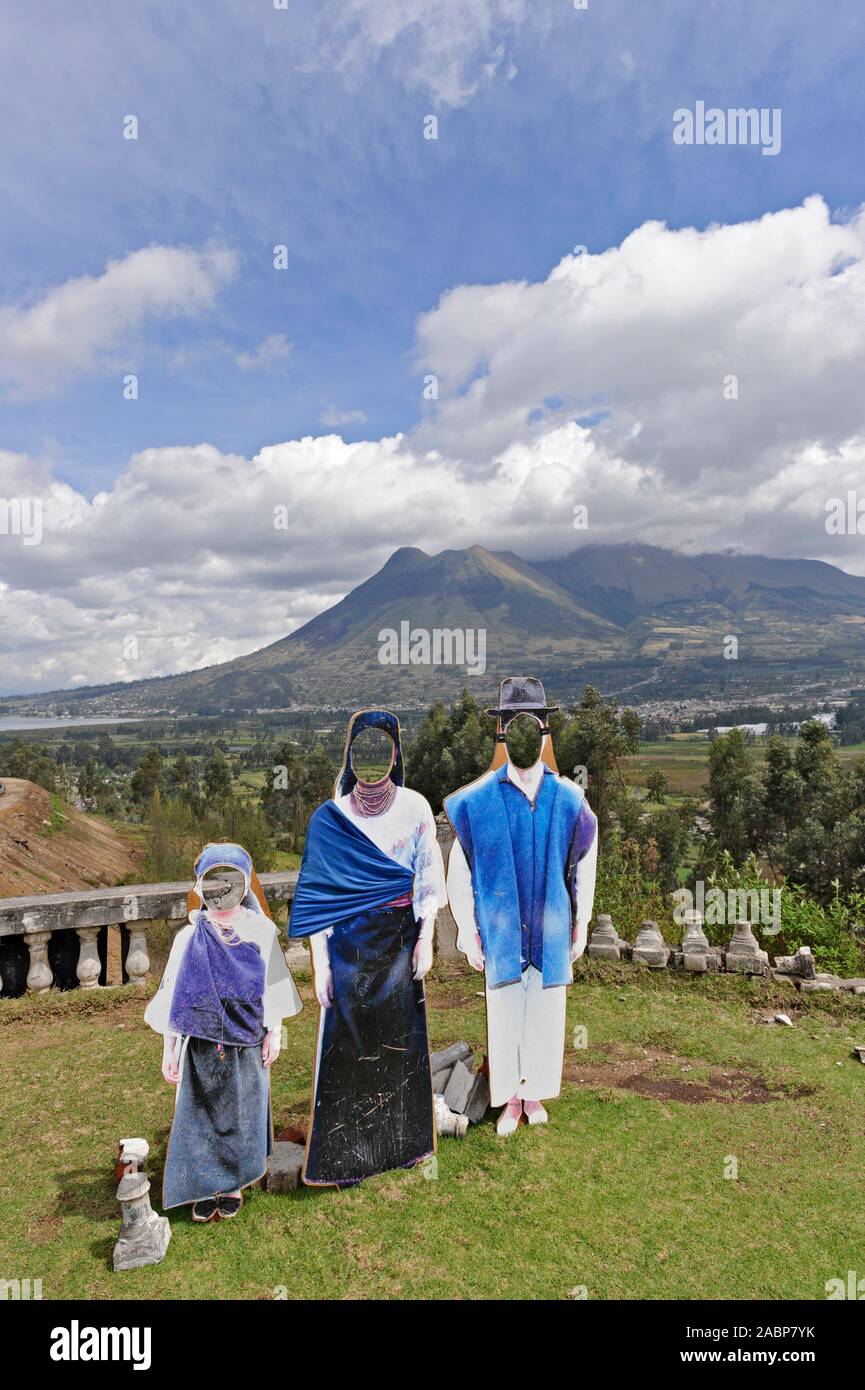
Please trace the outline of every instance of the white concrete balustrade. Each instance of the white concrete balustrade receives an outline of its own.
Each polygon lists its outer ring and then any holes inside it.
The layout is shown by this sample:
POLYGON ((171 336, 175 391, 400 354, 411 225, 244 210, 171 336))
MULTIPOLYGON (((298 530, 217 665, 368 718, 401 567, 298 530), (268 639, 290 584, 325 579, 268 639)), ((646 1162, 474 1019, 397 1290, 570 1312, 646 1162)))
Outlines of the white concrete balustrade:
MULTIPOLYGON (((122 927, 128 930, 129 943, 125 964, 129 987, 143 984, 150 971, 148 932, 155 921, 167 921, 175 932, 187 919, 188 883, 160 883, 25 897, 0 899, 0 938, 22 937, 30 956, 25 985, 28 993, 44 993, 53 986, 53 974, 48 955, 49 942, 57 932, 76 932, 78 940, 77 980, 82 989, 97 988, 102 967, 97 946, 102 927, 122 927)), ((296 871, 260 874, 260 881, 272 911, 292 900, 298 876, 296 871)), ((223 881, 226 893, 233 887, 229 881, 223 881)), ((212 890, 218 895, 220 883, 215 882, 212 890)))

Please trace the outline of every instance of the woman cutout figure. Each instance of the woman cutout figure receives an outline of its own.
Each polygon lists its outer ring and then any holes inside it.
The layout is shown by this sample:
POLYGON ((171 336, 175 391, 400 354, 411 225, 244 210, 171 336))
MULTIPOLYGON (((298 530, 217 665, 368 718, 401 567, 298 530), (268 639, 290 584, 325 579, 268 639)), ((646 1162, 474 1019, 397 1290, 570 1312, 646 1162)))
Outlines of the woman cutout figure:
POLYGON ((445 900, 443 867, 431 807, 420 794, 404 787, 399 721, 388 711, 372 710, 354 713, 348 728, 344 759, 331 799, 318 808, 310 820, 289 930, 290 937, 310 936, 317 996, 321 1007, 310 1130, 303 1179, 310 1185, 349 1185, 387 1169, 412 1166, 435 1151, 435 1127, 423 980, 432 963, 435 914, 445 900), (392 742, 389 771, 377 782, 360 780, 352 764, 353 741, 366 729, 384 730, 392 742))

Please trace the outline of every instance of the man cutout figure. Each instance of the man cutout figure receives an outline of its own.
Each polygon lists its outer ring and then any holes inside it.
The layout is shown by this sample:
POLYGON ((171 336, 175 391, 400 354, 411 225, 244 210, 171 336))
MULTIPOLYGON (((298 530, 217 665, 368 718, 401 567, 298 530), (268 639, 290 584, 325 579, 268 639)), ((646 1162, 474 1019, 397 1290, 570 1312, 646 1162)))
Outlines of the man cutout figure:
POLYGON ((499 707, 486 713, 497 718, 496 753, 490 771, 446 799, 443 805, 455 834, 448 865, 447 887, 450 906, 458 928, 457 944, 474 968, 485 973, 491 1104, 503 1107, 496 1126, 501 1136, 515 1132, 524 1113, 529 1124, 545 1123, 549 1117, 542 1102, 560 1094, 563 1061, 567 986, 573 981, 572 962, 584 952, 593 905, 597 854, 597 821, 581 789, 556 771, 547 718, 556 709, 547 705, 542 682, 533 678, 508 678, 501 682, 499 707), (531 768, 517 768, 507 755, 507 725, 520 714, 536 718, 542 733, 541 755, 531 768))

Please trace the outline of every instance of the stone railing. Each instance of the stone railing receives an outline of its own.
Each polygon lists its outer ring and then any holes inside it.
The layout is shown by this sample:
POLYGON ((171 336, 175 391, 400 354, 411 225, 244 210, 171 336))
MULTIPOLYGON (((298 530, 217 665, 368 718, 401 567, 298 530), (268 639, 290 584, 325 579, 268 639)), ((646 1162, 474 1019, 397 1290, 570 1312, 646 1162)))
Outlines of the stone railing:
MULTIPOLYGON (((20 992, 9 988, 3 948, 10 938, 22 944, 26 962, 26 992, 44 993, 55 983, 55 973, 49 960, 49 944, 58 932, 77 936, 77 961, 72 982, 85 989, 96 988, 105 969, 99 951, 100 934, 107 928, 122 928, 128 937, 123 972, 128 985, 143 984, 150 971, 148 932, 155 922, 166 921, 174 932, 186 922, 188 882, 138 885, 26 897, 0 899, 0 970, 5 994, 20 992)), ((699 912, 686 914, 682 945, 668 945, 656 923, 645 920, 633 944, 619 937, 610 917, 601 913, 594 917, 586 954, 589 958, 624 961, 656 970, 674 969, 695 973, 729 972, 787 980, 805 991, 840 989, 865 995, 865 979, 846 979, 817 972, 809 947, 801 947, 794 956, 776 957, 772 965, 767 952, 760 947, 748 922, 736 923, 727 947, 709 945, 699 912)), ((272 911, 292 901, 298 877, 297 871, 260 874, 260 881, 272 911)), ((447 907, 438 914, 436 937, 439 958, 462 960, 455 943, 455 925, 447 907)), ((308 959, 303 943, 293 943, 287 954, 293 968, 308 959)), ((210 885, 217 902, 220 890, 231 892, 231 882, 222 879, 210 885)))
MULTIPOLYGON (((3 948, 9 937, 21 939, 27 951, 26 990, 37 993, 48 991, 55 979, 49 956, 49 944, 56 933, 76 933, 78 940, 76 975, 80 988, 96 988, 103 970, 98 944, 103 928, 124 928, 129 936, 124 966, 129 985, 141 984, 151 970, 147 933, 155 921, 167 921, 176 931, 187 919, 187 894, 191 885, 187 882, 150 884, 0 899, 0 971, 4 976, 4 992, 10 992, 5 977, 3 948)), ((292 900, 298 876, 296 871, 260 874, 262 887, 272 910, 292 900)), ((223 880, 225 891, 230 891, 230 882, 223 880)), ((219 885, 213 885, 218 898, 219 885)))

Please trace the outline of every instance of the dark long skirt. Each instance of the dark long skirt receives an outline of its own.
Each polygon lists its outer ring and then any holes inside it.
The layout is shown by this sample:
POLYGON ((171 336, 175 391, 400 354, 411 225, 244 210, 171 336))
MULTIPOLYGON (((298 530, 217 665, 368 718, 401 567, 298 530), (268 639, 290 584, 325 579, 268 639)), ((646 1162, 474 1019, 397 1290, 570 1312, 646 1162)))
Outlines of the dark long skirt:
POLYGON ((434 1152, 435 1145, 432 1086, 423 984, 412 979, 412 955, 418 932, 410 906, 379 908, 335 929, 329 943, 334 1002, 323 1014, 319 1038, 312 1122, 304 1178, 308 1184, 347 1185, 388 1169, 410 1166, 434 1152))
POLYGON ((261 1045, 238 1047, 225 1044, 221 1057, 216 1043, 191 1037, 185 1050, 163 1180, 163 1208, 171 1208, 245 1187, 263 1177, 272 1144, 269 1075, 261 1060, 261 1045))

